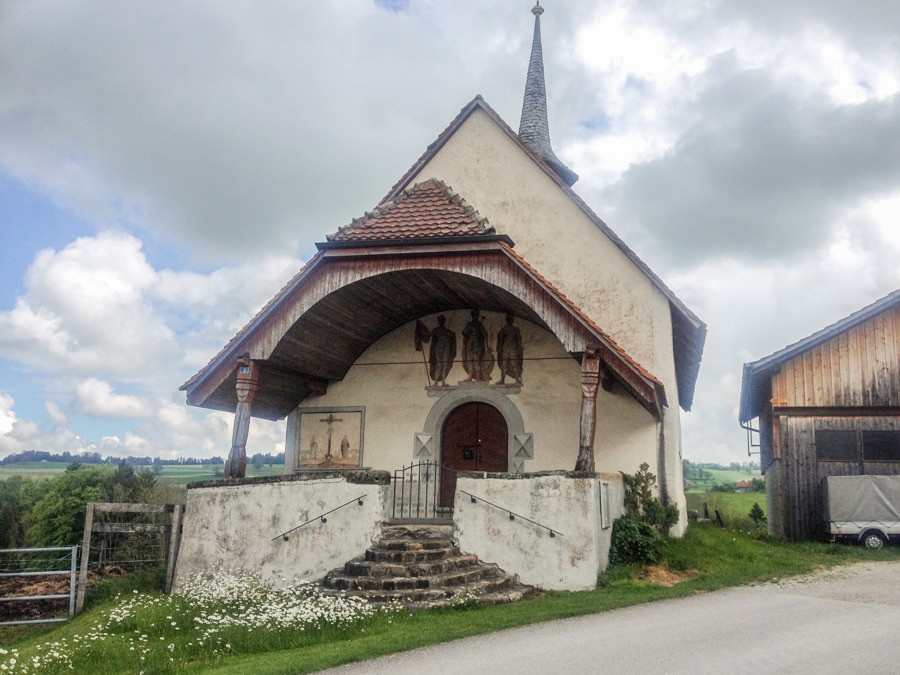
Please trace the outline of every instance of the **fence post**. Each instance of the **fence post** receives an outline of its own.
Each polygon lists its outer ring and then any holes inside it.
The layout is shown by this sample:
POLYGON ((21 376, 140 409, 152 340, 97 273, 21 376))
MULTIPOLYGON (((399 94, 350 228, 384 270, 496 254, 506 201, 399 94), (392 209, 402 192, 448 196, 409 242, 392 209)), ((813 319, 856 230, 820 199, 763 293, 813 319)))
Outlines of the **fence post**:
POLYGON ((75 613, 81 613, 84 603, 87 578, 88 564, 90 552, 90 542, 93 523, 94 503, 88 503, 85 518, 85 523, 81 553, 81 562, 76 597, 75 613))
POLYGON ((177 558, 177 554, 180 543, 181 518, 184 506, 179 504, 175 504, 173 509, 171 521, 171 529, 168 549, 165 586, 165 594, 171 592, 174 577, 175 565, 177 558))
POLYGON ((70 577, 70 587, 69 610, 69 617, 72 618, 75 613, 75 601, 77 585, 76 580, 78 567, 77 566, 78 546, 74 544, 71 548, 70 577))

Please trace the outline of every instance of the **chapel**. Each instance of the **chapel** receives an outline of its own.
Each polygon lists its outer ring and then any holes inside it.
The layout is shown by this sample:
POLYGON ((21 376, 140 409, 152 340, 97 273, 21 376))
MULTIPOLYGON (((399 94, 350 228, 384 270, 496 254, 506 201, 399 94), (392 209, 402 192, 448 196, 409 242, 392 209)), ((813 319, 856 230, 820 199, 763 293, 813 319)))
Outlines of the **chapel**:
POLYGON ((226 478, 242 479, 248 429, 253 419, 286 420, 286 474, 372 470, 394 471, 415 461, 432 460, 438 471, 440 512, 447 515, 460 501, 455 478, 462 473, 527 477, 566 470, 580 475, 634 473, 644 462, 657 477, 662 500, 677 505, 682 515, 672 534, 682 534, 686 521, 682 474, 680 412, 691 408, 706 332, 706 326, 574 191, 578 175, 555 154, 551 144, 541 38, 541 5, 533 7, 534 30, 518 132, 511 128, 480 94, 467 103, 375 207, 316 243, 317 252, 212 360, 182 386, 189 405, 235 413, 234 438, 226 478))

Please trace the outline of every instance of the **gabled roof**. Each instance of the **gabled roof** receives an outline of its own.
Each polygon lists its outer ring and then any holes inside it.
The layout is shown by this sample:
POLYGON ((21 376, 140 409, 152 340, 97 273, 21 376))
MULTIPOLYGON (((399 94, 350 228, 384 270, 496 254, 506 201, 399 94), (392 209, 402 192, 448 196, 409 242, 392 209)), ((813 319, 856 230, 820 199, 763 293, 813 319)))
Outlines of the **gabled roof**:
POLYGON ((337 233, 327 236, 328 242, 406 240, 493 234, 495 230, 464 199, 452 191, 448 186, 438 179, 430 179, 403 190, 396 198, 384 202, 363 217, 353 220, 350 224, 339 229, 337 233))
POLYGON ((467 307, 519 316, 553 332, 573 356, 593 345, 599 346, 609 374, 658 419, 666 402, 663 384, 631 357, 594 322, 523 259, 501 238, 489 236, 424 243, 412 241, 405 246, 371 246, 371 242, 322 249, 206 366, 181 386, 190 405, 223 410, 235 410, 235 359, 247 352, 260 366, 260 383, 253 406, 253 416, 279 420, 310 394, 325 392, 328 381, 340 380, 368 346, 389 331, 427 314, 467 307), (430 289, 426 292, 413 292, 409 289, 430 289), (366 321, 353 321, 365 315, 366 321))
POLYGON ((395 199, 405 190, 413 179, 435 156, 449 140, 476 111, 482 111, 569 197, 590 221, 594 223, 648 278, 669 301, 672 318, 676 373, 680 406, 689 412, 692 403, 706 336, 706 324, 695 315, 663 282, 571 188, 561 176, 534 150, 518 136, 481 96, 477 95, 457 116, 392 188, 382 201, 383 204, 395 199))
POLYGON ((783 364, 819 345, 826 342, 900 304, 900 288, 841 320, 824 328, 819 331, 772 354, 756 361, 744 364, 743 369, 739 416, 739 421, 745 423, 759 416, 768 396, 771 375, 783 364))

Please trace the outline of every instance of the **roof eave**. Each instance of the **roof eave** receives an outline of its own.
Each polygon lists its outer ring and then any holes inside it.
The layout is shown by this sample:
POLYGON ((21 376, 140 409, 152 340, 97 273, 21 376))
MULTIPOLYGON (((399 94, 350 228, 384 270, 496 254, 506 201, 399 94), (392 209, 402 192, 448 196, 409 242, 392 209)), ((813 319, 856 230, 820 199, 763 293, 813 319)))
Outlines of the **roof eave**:
POLYGON ((428 237, 410 237, 386 239, 362 239, 319 242, 315 244, 317 250, 322 251, 339 249, 397 247, 419 246, 452 245, 474 243, 491 243, 502 242, 514 248, 514 242, 506 235, 463 235, 428 237))

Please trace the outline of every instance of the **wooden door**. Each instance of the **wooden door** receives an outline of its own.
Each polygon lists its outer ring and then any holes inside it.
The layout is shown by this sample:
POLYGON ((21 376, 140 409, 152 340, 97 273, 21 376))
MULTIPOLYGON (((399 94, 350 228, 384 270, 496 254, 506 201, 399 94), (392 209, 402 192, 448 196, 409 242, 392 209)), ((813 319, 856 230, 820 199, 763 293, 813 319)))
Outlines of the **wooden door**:
POLYGON ((441 507, 452 507, 458 471, 471 471, 504 472, 508 471, 508 430, 506 422, 500 411, 488 404, 480 402, 471 402, 460 405, 449 414, 443 425, 441 440, 441 462, 442 466, 441 487, 441 507))

